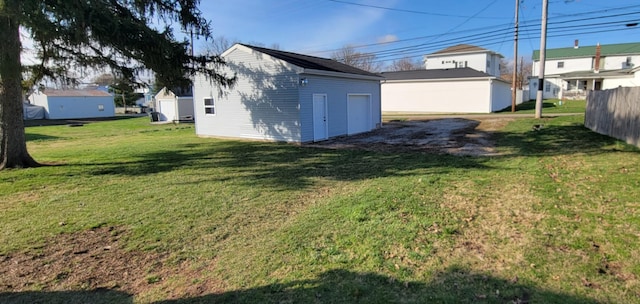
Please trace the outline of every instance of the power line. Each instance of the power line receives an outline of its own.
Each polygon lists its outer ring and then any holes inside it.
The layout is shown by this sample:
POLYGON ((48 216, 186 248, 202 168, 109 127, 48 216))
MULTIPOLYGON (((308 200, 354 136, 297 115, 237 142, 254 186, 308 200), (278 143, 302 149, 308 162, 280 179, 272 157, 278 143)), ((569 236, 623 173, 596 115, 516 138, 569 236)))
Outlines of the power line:
MULTIPOLYGON (((371 8, 400 12, 434 16, 449 17, 464 18, 468 18, 471 16, 466 16, 449 14, 437 13, 421 11, 402 9, 393 8, 373 5, 364 4, 345 1, 335 0, 329 0, 327 1, 338 3, 356 6, 371 8)), ((474 17, 480 19, 504 19, 506 18, 500 17, 474 17)))
MULTIPOLYGON (((471 16, 461 24, 444 33, 409 38, 388 42, 364 44, 350 47, 357 49, 364 49, 383 46, 389 46, 414 41, 425 41, 420 43, 383 49, 378 51, 365 52, 376 56, 375 62, 383 62, 406 57, 412 58, 422 56, 426 53, 438 50, 444 47, 459 44, 478 43, 482 46, 501 45, 513 34, 513 23, 496 25, 462 31, 452 31, 475 17, 497 1, 493 1, 477 13, 471 16), (443 40, 437 40, 446 34, 454 37, 443 40), (439 41, 431 43, 434 39, 439 41)), ((639 5, 621 7, 563 15, 549 19, 553 22, 548 22, 549 28, 549 37, 561 37, 573 35, 586 35, 626 30, 633 30, 637 28, 616 28, 626 24, 640 22, 640 19, 613 20, 606 22, 592 22, 604 19, 611 19, 640 14, 640 11, 611 14, 603 14, 640 7, 639 5), (599 15, 588 19, 583 16, 599 15)), ((540 29, 540 24, 523 23, 520 27, 521 34, 527 37, 528 42, 540 37, 534 33, 540 29)), ((328 0, 332 2, 383 9, 398 10, 390 8, 361 4, 338 0, 328 0)), ((342 49, 338 48, 329 50, 314 52, 316 54, 334 52, 342 49)), ((427 13, 417 11, 403 10, 407 13, 427 13)), ((528 22, 540 21, 535 19, 528 22)))

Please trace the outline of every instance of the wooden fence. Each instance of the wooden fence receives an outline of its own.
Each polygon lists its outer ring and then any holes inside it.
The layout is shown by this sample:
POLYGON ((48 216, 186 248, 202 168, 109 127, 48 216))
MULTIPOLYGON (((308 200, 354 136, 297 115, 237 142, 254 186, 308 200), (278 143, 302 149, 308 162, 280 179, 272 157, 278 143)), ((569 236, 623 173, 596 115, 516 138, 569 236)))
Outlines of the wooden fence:
POLYGON ((585 126, 590 129, 598 133, 610 136, 625 141, 630 144, 640 147, 640 87, 620 87, 618 88, 600 91, 590 91, 587 96, 587 101, 585 117, 585 126))

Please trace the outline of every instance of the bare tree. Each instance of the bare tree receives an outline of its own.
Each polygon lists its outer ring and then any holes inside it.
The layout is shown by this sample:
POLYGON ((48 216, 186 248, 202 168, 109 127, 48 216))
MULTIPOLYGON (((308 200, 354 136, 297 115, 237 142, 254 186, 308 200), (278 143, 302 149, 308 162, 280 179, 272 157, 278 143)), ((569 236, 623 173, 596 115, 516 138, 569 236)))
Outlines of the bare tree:
POLYGON ((381 71, 384 63, 376 61, 376 55, 372 53, 364 53, 358 52, 351 46, 347 45, 332 54, 331 59, 335 60, 342 63, 367 71, 375 73, 381 71))
MULTIPOLYGON (((224 36, 219 36, 214 38, 211 43, 207 45, 205 49, 205 53, 211 55, 219 55, 221 54, 232 46, 237 43, 244 43, 236 39, 230 39, 224 36)), ((267 48, 267 47, 264 43, 256 42, 248 42, 247 44, 259 47, 263 47, 267 48)), ((281 49, 279 43, 272 43, 268 48, 272 49, 277 50, 281 49)))
POLYGON ((205 50, 206 54, 213 55, 219 55, 221 54, 232 46, 232 45, 237 42, 235 40, 231 40, 224 36, 220 36, 213 38, 211 42, 207 45, 205 50))
POLYGON ((405 57, 400 59, 399 59, 392 62, 392 64, 388 67, 389 71, 402 71, 417 70, 422 68, 422 64, 417 60, 415 60, 409 57, 405 57))
MULTIPOLYGON (((519 89, 528 84, 528 77, 531 76, 533 63, 530 61, 525 61, 523 57, 518 64, 518 70, 516 74, 516 87, 519 89)), ((510 83, 511 83, 513 76, 513 62, 509 62, 503 59, 500 64, 500 78, 510 83)))
POLYGON ((93 78, 92 82, 98 85, 104 86, 111 85, 114 83, 115 83, 115 78, 113 74, 105 73, 103 73, 93 78))

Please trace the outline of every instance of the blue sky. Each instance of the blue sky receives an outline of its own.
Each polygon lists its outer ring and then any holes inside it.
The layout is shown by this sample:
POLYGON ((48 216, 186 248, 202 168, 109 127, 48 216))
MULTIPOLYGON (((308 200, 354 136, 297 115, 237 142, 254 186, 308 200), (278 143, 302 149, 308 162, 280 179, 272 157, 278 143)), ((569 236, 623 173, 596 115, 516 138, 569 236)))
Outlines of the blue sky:
MULTIPOLYGON (((215 36, 223 36, 231 40, 263 45, 268 47, 276 44, 284 50, 330 58, 332 51, 346 45, 361 46, 358 51, 375 53, 382 60, 392 60, 407 56, 415 58, 460 43, 474 44, 501 53, 508 59, 513 58, 513 30, 515 15, 515 0, 339 0, 202 0, 200 7, 207 19, 211 21, 215 36)), ((582 45, 640 42, 640 25, 633 27, 625 26, 630 23, 640 22, 640 0, 549 0, 549 37, 547 41, 547 48, 571 47, 577 38, 582 45)), ((520 0, 520 32, 519 55, 529 60, 533 50, 540 47, 540 22, 542 10, 542 0, 520 0)), ((196 41, 196 51, 205 49, 206 41, 196 41)))

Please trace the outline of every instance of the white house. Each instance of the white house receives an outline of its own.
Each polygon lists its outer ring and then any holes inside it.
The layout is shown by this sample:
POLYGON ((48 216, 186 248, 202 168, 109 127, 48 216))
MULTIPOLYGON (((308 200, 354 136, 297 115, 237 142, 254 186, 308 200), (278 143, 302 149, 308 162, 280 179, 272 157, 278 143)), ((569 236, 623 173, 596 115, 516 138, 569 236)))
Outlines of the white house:
POLYGON ((174 93, 165 87, 158 92, 155 96, 155 110, 158 114, 158 121, 174 122, 185 121, 192 121, 194 118, 194 109, 193 96, 178 96, 174 93))
POLYGON ((71 119, 86 118, 109 117, 115 116, 115 106, 113 96, 106 92, 98 90, 48 90, 35 92, 29 96, 30 103, 35 105, 42 106, 45 110, 45 119, 71 119))
POLYGON ((500 63, 503 56, 500 54, 490 50, 476 46, 467 44, 459 44, 435 52, 424 56, 424 63, 427 70, 436 69, 434 70, 460 68, 471 68, 488 74, 493 76, 500 77, 500 63))
POLYGON ((382 73, 384 79, 381 86, 382 96, 382 111, 387 114, 398 113, 489 113, 501 110, 511 105, 511 93, 510 84, 497 77, 469 68, 456 68, 452 69, 433 69, 382 73))
MULTIPOLYGON (((576 99, 585 99, 588 90, 601 90, 615 88, 620 86, 627 87, 640 86, 640 43, 633 43, 587 46, 579 46, 577 39, 573 47, 547 49, 545 58, 543 94, 543 98, 576 99)), ((530 91, 532 100, 536 97, 539 84, 540 51, 536 49, 533 53, 533 65, 532 76, 530 80, 530 91)))
POLYGON ((228 65, 219 72, 237 76, 237 81, 234 87, 226 90, 218 87, 202 75, 197 75, 194 80, 195 125, 197 136, 208 136, 256 139, 273 141, 304 142, 318 141, 337 136, 367 132, 381 125, 380 92, 380 76, 328 59, 241 44, 235 44, 221 55, 228 65))

